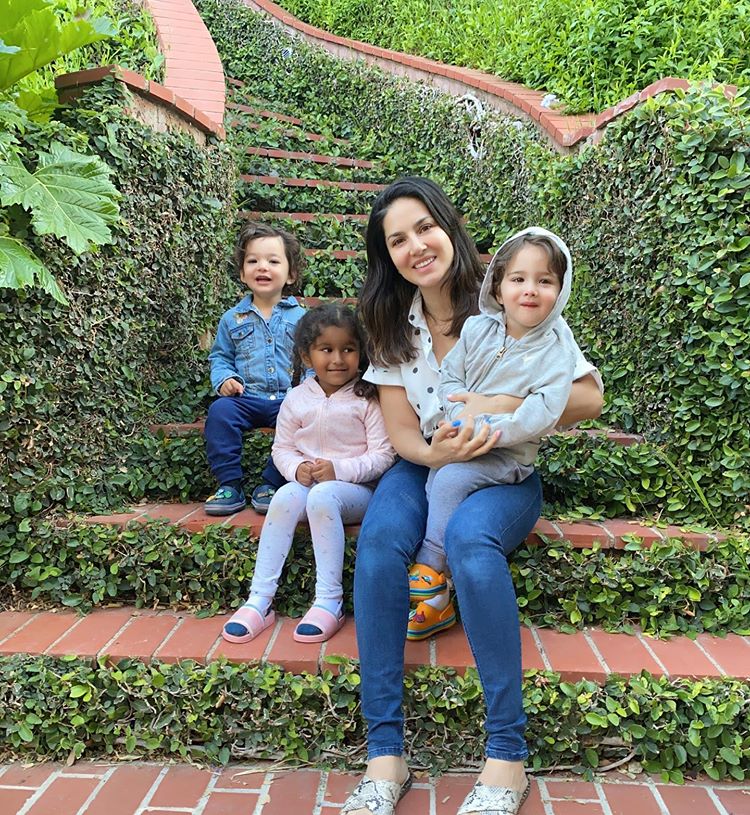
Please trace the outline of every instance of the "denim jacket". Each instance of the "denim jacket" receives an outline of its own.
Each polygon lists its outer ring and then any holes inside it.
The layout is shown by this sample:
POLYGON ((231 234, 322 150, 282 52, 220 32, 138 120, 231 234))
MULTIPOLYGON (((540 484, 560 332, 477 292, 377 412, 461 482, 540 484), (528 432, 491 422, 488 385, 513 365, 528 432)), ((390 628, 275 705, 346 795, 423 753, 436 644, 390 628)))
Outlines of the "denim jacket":
POLYGON ((274 306, 269 322, 265 320, 253 303, 251 293, 223 315, 220 321, 215 342, 209 355, 211 386, 217 394, 223 382, 231 378, 237 379, 245 386, 246 392, 268 399, 282 399, 291 386, 293 341, 296 325, 306 311, 293 296, 284 298, 274 306))

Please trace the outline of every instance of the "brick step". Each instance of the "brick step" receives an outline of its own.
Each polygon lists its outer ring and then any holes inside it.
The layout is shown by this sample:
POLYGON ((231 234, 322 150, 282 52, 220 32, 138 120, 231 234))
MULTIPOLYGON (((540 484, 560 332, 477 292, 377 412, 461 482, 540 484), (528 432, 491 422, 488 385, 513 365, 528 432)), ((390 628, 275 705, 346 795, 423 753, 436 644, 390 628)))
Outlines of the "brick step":
MULTIPOLYGON (((361 775, 311 767, 300 769, 284 768, 273 762, 234 763, 219 769, 172 763, 79 761, 72 766, 58 763, 0 765, 0 810, 6 815, 54 813, 60 815, 140 815, 178 812, 184 815, 332 815, 338 812, 361 775)), ((665 783, 657 776, 638 775, 635 779, 618 774, 599 775, 593 783, 558 771, 532 777, 531 791, 522 811, 523 815, 731 815, 749 815, 750 785, 746 782, 718 783, 704 777, 679 785, 665 783)), ((475 777, 468 773, 450 773, 434 778, 421 772, 397 809, 398 815, 453 815, 474 783, 475 777)))
MULTIPOLYGON (((597 544, 603 549, 623 549, 632 535, 639 537, 645 546, 671 538, 679 538, 696 549, 705 550, 708 544, 724 537, 722 533, 689 531, 675 525, 655 526, 644 520, 624 519, 565 521, 541 518, 525 541, 529 545, 546 545, 546 541, 567 540, 574 548, 585 549, 597 544)), ((123 527, 131 522, 143 523, 152 520, 164 520, 190 532, 200 532, 211 524, 218 524, 227 528, 247 528, 256 536, 260 534, 265 518, 250 508, 228 516, 218 517, 206 515, 201 502, 183 503, 151 503, 138 506, 121 513, 83 517, 85 523, 110 525, 123 527)), ((345 527, 348 536, 356 536, 360 528, 358 524, 345 527)))
POLYGON ((325 213, 285 212, 259 211, 239 211, 237 215, 243 218, 252 220, 265 219, 282 219, 286 218, 294 221, 307 223, 319 219, 325 219, 336 220, 340 222, 347 221, 354 221, 367 222, 369 216, 365 214, 325 213))
POLYGON ((249 146, 244 149, 247 154, 268 158, 306 161, 343 167, 354 167, 364 169, 372 169, 375 165, 370 161, 345 157, 330 156, 300 151, 291 151, 281 149, 249 146))
POLYGON ((261 118, 270 119, 300 126, 304 124, 302 120, 298 118, 284 114, 278 113, 265 109, 258 108, 239 103, 228 102, 225 106, 229 109, 238 111, 261 118))
MULTIPOLYGON (((629 434, 616 429, 593 428, 585 429, 571 429, 558 431, 555 435, 572 437, 585 435, 594 438, 599 438, 626 447, 645 442, 645 437, 640 434, 629 434)), ((149 425, 149 431, 155 434, 159 433, 172 437, 178 437, 202 433, 206 422, 202 419, 191 423, 166 423, 149 425)), ((324 301, 320 298, 299 298, 306 306, 311 308, 324 301)), ((257 428, 260 432, 272 434, 273 428, 257 428)), ((344 302, 356 303, 356 298, 350 298, 344 302)))
MULTIPOLYGON (((341 145, 350 145, 350 140, 336 137, 330 137, 320 134, 310 132, 306 132, 298 129, 285 129, 278 131, 279 134, 289 138, 299 138, 310 141, 319 142, 331 142, 341 145)), ((231 119, 226 122, 226 125, 232 128, 237 129, 260 130, 263 126, 261 123, 235 119, 231 119)))
MULTIPOLYGON (((174 662, 190 659, 204 664, 223 657, 234 663, 261 662, 276 664, 293 673, 315 673, 336 667, 327 659, 332 656, 358 658, 354 620, 349 616, 343 628, 325 644, 296 643, 291 636, 300 618, 278 618, 275 624, 247 644, 226 643, 219 634, 230 613, 202 619, 188 612, 141 610, 131 607, 98 609, 83 617, 72 611, 0 611, 0 656, 19 654, 60 656, 71 655, 88 659, 107 656, 113 663, 125 658, 174 662)), ((725 639, 700 633, 695 640, 680 635, 669 640, 650 639, 641 634, 611 633, 591 627, 571 634, 532 626, 521 626, 523 670, 548 670, 560 674, 564 681, 588 680, 603 684, 610 674, 637 675, 644 669, 653 675, 674 678, 750 678, 750 638, 730 633, 725 639)), ((426 665, 452 668, 461 673, 475 664, 463 628, 459 624, 426 641, 405 643, 405 664, 408 671, 426 665)))
POLYGON ((341 260, 364 257, 364 251, 360 250, 341 250, 343 249, 334 250, 315 248, 305 248, 303 251, 306 257, 312 257, 323 254, 335 260, 341 260))
POLYGON ((270 185, 280 185, 292 187, 323 187, 336 188, 348 191, 382 191, 387 185, 363 182, 338 181, 310 178, 284 178, 276 176, 265 176, 242 174, 240 180, 247 183, 258 183, 270 185))

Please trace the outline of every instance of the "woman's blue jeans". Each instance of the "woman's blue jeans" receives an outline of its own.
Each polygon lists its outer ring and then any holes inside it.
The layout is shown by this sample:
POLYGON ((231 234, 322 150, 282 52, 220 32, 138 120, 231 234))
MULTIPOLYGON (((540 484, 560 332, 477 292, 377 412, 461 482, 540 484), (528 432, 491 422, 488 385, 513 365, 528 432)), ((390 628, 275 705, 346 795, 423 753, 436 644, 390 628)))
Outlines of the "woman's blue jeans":
MULTIPOLYGON (((535 472, 520 484, 492 486, 475 492, 461 504, 447 526, 445 543, 448 562, 460 606, 462 622, 480 675, 486 706, 486 755, 490 758, 519 761, 528 757, 524 736, 526 719, 523 709, 520 628, 515 594, 506 557, 528 536, 541 511, 541 485, 535 472)), ((358 539, 354 591, 355 617, 361 669, 361 704, 368 728, 368 758, 386 755, 402 755, 404 742, 402 709, 405 642, 409 609, 408 569, 424 536, 427 511, 425 488, 428 469, 401 459, 383 476, 368 507, 358 539)))

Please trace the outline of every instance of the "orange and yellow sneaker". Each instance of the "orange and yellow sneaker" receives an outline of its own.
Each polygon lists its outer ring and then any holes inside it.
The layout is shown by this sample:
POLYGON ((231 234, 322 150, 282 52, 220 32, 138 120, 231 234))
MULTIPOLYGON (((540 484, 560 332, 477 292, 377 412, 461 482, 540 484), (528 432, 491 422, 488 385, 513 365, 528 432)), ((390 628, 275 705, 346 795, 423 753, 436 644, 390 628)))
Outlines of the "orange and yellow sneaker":
POLYGON ((447 587, 447 582, 444 573, 440 573, 426 565, 417 563, 412 566, 408 576, 411 602, 416 602, 431 598, 445 591, 447 587))
POLYGON ((453 626, 456 622, 456 615, 452 601, 441 611, 424 602, 420 602, 414 610, 410 612, 407 630, 407 639, 412 641, 424 639, 453 626))

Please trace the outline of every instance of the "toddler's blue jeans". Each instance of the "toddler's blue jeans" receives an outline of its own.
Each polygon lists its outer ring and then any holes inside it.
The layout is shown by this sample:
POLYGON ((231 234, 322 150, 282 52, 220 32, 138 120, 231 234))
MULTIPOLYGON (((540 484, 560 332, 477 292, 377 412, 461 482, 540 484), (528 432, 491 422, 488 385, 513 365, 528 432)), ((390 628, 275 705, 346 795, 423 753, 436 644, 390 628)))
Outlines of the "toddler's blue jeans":
MULTIPOLYGON (((219 396, 209 407, 204 430, 208 462, 219 485, 242 479, 242 469, 241 462, 243 439, 243 433, 255 428, 264 427, 275 427, 277 416, 283 399, 267 399, 245 392, 238 396, 219 396)), ((263 482, 278 488, 286 482, 269 457, 262 474, 263 482)))
MULTIPOLYGON (((446 528, 445 547, 465 629, 480 675, 486 706, 487 757, 512 761, 524 760, 528 754, 524 738, 526 718, 523 710, 520 630, 516 598, 506 558, 532 530, 541 510, 541 484, 535 472, 519 484, 486 487, 470 495, 460 505, 446 528)), ((409 609, 408 569, 424 537, 427 508, 425 490, 428 468, 400 460, 382 477, 365 515, 357 546, 354 593, 356 628, 361 670, 361 702, 368 729, 368 756, 402 755, 404 742, 402 701, 404 668, 404 648, 409 609)))

